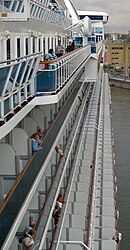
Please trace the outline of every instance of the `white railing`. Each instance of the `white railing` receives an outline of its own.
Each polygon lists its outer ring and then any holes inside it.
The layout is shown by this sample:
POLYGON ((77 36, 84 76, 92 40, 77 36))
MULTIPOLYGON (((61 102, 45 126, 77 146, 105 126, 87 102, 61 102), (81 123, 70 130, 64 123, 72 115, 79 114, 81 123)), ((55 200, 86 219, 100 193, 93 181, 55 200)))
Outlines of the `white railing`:
POLYGON ((71 19, 68 18, 63 15, 64 14, 59 12, 61 11, 55 11, 48 8, 48 1, 44 1, 32 0, 27 1, 25 0, 18 1, 14 0, 8 0, 10 1, 3 0, 1 4, 0 9, 1 16, 5 21, 9 21, 9 19, 10 19, 14 21, 22 20, 26 20, 31 17, 50 22, 50 23, 54 23, 59 25, 63 25, 64 27, 65 28, 71 25, 71 19))
POLYGON ((0 14, 1 12, 0 18, 4 19, 5 21, 9 21, 7 20, 12 19, 14 21, 18 21, 18 19, 21 20, 27 20, 28 17, 29 19, 28 10, 30 6, 29 1, 23 0, 19 1, 13 0, 3 0, 2 2, 1 0, 0 10, 0 14))
POLYGON ((98 41, 100 42, 96 43, 96 52, 97 54, 102 47, 102 41, 98 41))
POLYGON ((17 58, 17 59, 0 62, 0 119, 4 120, 9 113, 14 114, 15 110, 22 107, 22 103, 26 101, 27 102, 29 97, 32 97, 37 94, 37 95, 46 92, 50 93, 51 92, 56 92, 60 90, 64 85, 66 85, 69 80, 77 76, 78 74, 84 66, 87 60, 91 53, 91 46, 87 46, 80 49, 78 49, 72 52, 67 54, 60 59, 56 59, 53 63, 46 62, 48 63, 48 68, 47 70, 44 68, 45 64, 40 63, 39 70, 38 69, 39 62, 41 57, 41 53, 37 53, 29 56, 21 57, 17 58), (37 69, 39 74, 36 75, 37 69), (36 81, 33 80, 36 76, 36 81))
POLYGON ((47 8, 42 4, 37 2, 34 0, 30 0, 30 16, 33 17, 47 21, 53 23, 60 25, 64 25, 64 27, 67 27, 71 25, 71 20, 68 18, 67 18, 56 11, 51 10, 47 8))
POLYGON ((39 73, 37 79, 37 93, 40 94, 46 92, 55 92, 61 89, 68 81, 73 75, 78 73, 78 69, 82 67, 83 67, 91 53, 91 46, 89 45, 82 48, 83 49, 78 49, 70 53, 69 53, 62 57, 53 61, 52 64, 50 61, 46 62, 47 61, 40 62, 39 71, 39 73), (47 67, 44 65, 48 65, 48 70, 47 67))
POLYGON ((60 241, 58 242, 64 245, 68 244, 79 245, 83 248, 83 247, 88 250, 90 250, 90 248, 85 245, 82 241, 60 241))
POLYGON ((22 102, 27 101, 27 99, 35 94, 34 89, 34 77, 36 76, 36 72, 38 67, 41 56, 41 53, 37 53, 32 55, 15 59, 16 60, 5 61, 0 63, 0 119, 4 119, 9 113, 13 113, 15 108, 20 107, 21 107, 22 102))

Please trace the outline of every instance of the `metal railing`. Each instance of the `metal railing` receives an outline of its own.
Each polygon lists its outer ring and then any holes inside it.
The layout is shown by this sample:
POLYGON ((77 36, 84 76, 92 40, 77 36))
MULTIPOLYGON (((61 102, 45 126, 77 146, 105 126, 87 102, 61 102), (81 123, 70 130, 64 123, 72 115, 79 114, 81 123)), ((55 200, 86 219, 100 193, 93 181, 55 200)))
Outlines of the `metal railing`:
POLYGON ((68 244, 79 245, 82 247, 83 247, 88 250, 90 250, 90 248, 85 245, 82 241, 59 241, 59 243, 64 245, 68 244))
MULTIPOLYGON (((1 225, 4 225, 4 231, 0 238, 0 244, 2 244, 2 242, 7 235, 7 231, 10 230, 11 222, 12 224, 14 219, 18 214, 16 213, 19 213, 19 209, 22 205, 25 198, 26 199, 31 186, 31 195, 33 195, 32 184, 33 184, 35 189, 34 181, 38 184, 37 178, 41 177, 41 171, 45 171, 44 170, 47 166, 49 162, 47 158, 46 159, 46 155, 51 154, 52 154, 53 150, 53 147, 49 146, 45 148, 44 149, 44 153, 43 155, 43 150, 40 150, 36 155, 36 153, 31 157, 21 173, 12 187, 10 191, 3 202, 0 209, 1 217, 1 225), (10 223, 7 225, 5 221, 5 214, 9 214, 8 215, 7 221, 9 219, 10 223), (10 210, 10 208, 8 213, 7 211, 10 206, 10 203, 13 210, 13 214, 12 215, 12 210, 10 210), (17 205, 11 205, 14 203, 11 203, 16 201, 17 205), (26 189, 22 190, 25 185, 26 189), (19 196, 20 192, 22 195, 19 196), (30 169, 33 168, 33 171, 30 169), (45 150, 47 150, 46 154, 45 150), (16 198, 19 197, 18 199, 16 198)), ((74 103, 70 109, 71 104, 70 102, 70 106, 68 106, 68 111, 67 109, 66 114, 64 114, 65 118, 63 126, 62 127, 62 122, 61 118, 59 123, 58 121, 58 125, 56 125, 57 117, 49 129, 48 132, 44 138, 43 143, 44 144, 49 145, 50 141, 49 136, 52 137, 53 133, 54 132, 50 130, 54 125, 56 134, 54 135, 52 144, 56 145, 57 137, 60 138, 61 134, 64 128, 66 131, 66 122, 68 125, 68 118, 72 116, 73 112, 72 111, 74 107, 74 103)), ((5 249, 6 249, 7 244, 10 244, 10 238, 15 233, 13 232, 17 229, 16 228, 15 226, 11 231, 11 232, 5 244, 6 244, 5 249)), ((17 218, 17 222, 16 223, 20 221, 21 215, 19 214, 17 218)), ((26 201, 28 204, 30 197, 30 193, 29 196, 27 200, 26 201)), ((62 109, 58 115, 58 116, 62 113, 62 109)), ((73 99, 70 101, 73 102, 73 99)), ((78 92, 74 93, 74 95, 78 92)), ((77 88, 76 91, 78 91, 77 88)), ((59 171, 61 171, 60 168, 59 171)))
POLYGON ((13 113, 14 109, 21 105, 21 103, 27 100, 30 96, 34 96, 35 92, 34 91, 34 79, 36 75, 37 70, 41 56, 41 53, 37 53, 32 55, 18 58, 17 59, 0 62, 0 118, 3 119, 11 112, 13 113))
POLYGON ((29 1, 21 0, 22 1, 8 0, 9 1, 3 0, 0 7, 0 13, 2 13, 2 19, 3 17, 5 21, 11 19, 13 19, 13 21, 24 20, 26 21, 28 17, 29 18, 35 18, 46 21, 50 23, 53 23, 64 26, 64 28, 65 28, 71 25, 72 22, 71 19, 64 16, 64 11, 61 12, 61 10, 55 10, 55 11, 48 8, 48 2, 50 1, 45 1, 27 0, 29 1))
POLYGON ((55 195, 57 198, 56 193, 59 188, 57 187, 61 186, 61 184, 65 175, 65 173, 67 170, 71 156, 72 148, 75 148, 77 144, 77 138, 78 130, 82 123, 83 115, 83 110, 81 111, 78 110, 77 115, 74 120, 73 123, 68 139, 67 139, 65 147, 64 152, 65 155, 63 160, 60 161, 58 166, 57 167, 56 171, 51 183, 46 200, 41 211, 39 219, 37 224, 37 228, 36 239, 40 241, 40 250, 43 246, 43 242, 44 243, 49 225, 50 221, 52 218, 52 214, 54 207, 55 204, 54 199, 52 201, 52 197, 55 195), (49 203, 49 207, 48 205, 49 203))
POLYGON ((56 92, 62 88, 70 79, 77 76, 81 68, 83 67, 91 53, 91 46, 87 46, 76 50, 63 56, 62 57, 52 61, 46 61, 40 62, 39 70, 38 67, 39 63, 42 53, 36 53, 32 55, 16 58, 18 59, 9 60, 0 62, 0 119, 4 120, 6 116, 10 113, 14 114, 14 110, 18 107, 21 107, 22 102, 27 101, 28 97, 32 97, 37 94, 35 93, 40 94, 46 92, 56 92), (38 71, 36 81, 34 82, 36 75, 37 69, 38 71), (45 65, 47 65, 49 69, 45 69, 45 65))
POLYGON ((0 62, 0 119, 4 120, 6 116, 10 113, 14 114, 14 110, 18 107, 21 107, 22 102, 27 101, 28 98, 36 95, 41 95, 46 92, 51 93, 57 93, 69 80, 73 80, 78 75, 80 71, 85 65, 87 61, 91 55, 91 45, 87 45, 79 49, 77 49, 72 52, 68 53, 61 57, 54 60, 48 61, 40 61, 42 54, 41 52, 11 60, 0 62), (37 77, 35 76, 37 71, 37 77), (36 79, 36 81, 33 80, 36 79))
POLYGON ((102 46, 102 41, 99 42, 95 44, 91 44, 91 53, 98 53, 100 50, 102 46))
POLYGON ((41 94, 45 92, 56 92, 61 89, 74 74, 76 75, 79 72, 77 71, 81 66, 83 67, 91 53, 91 46, 89 45, 80 49, 76 49, 76 50, 63 56, 62 57, 55 60, 49 61, 42 61, 40 62, 39 71, 37 77, 37 94, 41 94))

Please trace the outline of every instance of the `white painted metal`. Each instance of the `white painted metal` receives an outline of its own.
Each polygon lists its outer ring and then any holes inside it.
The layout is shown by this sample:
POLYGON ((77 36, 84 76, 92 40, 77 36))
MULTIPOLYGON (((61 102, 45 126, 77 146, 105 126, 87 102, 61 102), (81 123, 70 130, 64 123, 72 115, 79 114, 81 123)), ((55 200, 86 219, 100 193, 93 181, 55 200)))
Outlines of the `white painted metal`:
POLYGON ((85 245, 82 241, 59 241, 60 244, 66 244, 64 245, 68 244, 81 245, 81 247, 83 247, 88 250, 90 250, 90 248, 85 245))

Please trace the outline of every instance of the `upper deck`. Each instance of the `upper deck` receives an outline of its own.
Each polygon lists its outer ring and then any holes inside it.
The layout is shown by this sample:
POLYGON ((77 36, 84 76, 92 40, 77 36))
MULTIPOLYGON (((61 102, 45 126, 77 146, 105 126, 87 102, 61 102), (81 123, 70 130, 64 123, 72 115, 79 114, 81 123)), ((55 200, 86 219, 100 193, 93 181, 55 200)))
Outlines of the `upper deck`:
POLYGON ((26 115, 26 109, 29 111, 36 105, 52 103, 57 103, 64 94, 71 84, 73 80, 77 75, 85 66, 88 62, 89 64, 91 58, 97 55, 97 59, 100 54, 102 50, 102 42, 100 42, 92 46, 90 45, 86 46, 78 49, 61 57, 51 61, 42 61, 42 55, 40 52, 32 55, 12 60, 4 61, 0 63, 0 73, 1 77, 0 79, 1 85, 0 93, 1 97, 0 108, 0 119, 2 127, 1 128, 2 130, 1 137, 10 131, 13 128, 9 126, 7 130, 8 125, 7 121, 12 118, 12 122, 15 126, 20 120, 26 115), (19 117, 20 113, 23 115, 19 117), (6 126, 6 129, 3 127, 6 126))
POLYGON ((80 19, 82 19, 86 16, 88 16, 93 23, 96 22, 103 22, 103 24, 106 24, 108 21, 109 16, 108 14, 104 12, 92 11, 78 11, 78 12, 80 19))

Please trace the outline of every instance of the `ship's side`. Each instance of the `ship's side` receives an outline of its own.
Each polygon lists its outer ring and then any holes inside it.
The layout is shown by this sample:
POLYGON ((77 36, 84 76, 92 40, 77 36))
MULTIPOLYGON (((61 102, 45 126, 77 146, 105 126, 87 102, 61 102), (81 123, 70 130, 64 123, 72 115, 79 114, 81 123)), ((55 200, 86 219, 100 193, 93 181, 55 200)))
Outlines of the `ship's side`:
POLYGON ((71 249, 117 250, 117 244, 113 237, 118 237, 118 211, 116 205, 116 179, 114 167, 113 141, 112 137, 110 92, 107 74, 103 70, 103 59, 104 51, 102 42, 104 34, 103 22, 99 21, 100 33, 90 36, 90 22, 95 32, 98 27, 98 22, 92 22, 86 18, 81 21, 71 1, 26 0, 14 1, 2 1, 0 8, 0 83, 0 176, 0 227, 1 231, 0 240, 0 248, 4 250, 24 249, 23 245, 19 240, 24 229, 32 220, 36 222, 36 230, 32 249, 60 249, 64 250, 71 249), (50 48, 56 48, 59 38, 66 49, 68 38, 75 38, 75 50, 52 61, 45 61, 45 56, 50 48), (43 128, 44 134, 40 151, 32 153, 32 134, 37 132, 39 128, 43 128), (64 201, 57 224, 54 220, 53 213, 59 193, 61 193, 64 201), (57 153, 56 146, 62 150, 62 156, 57 153), (89 42, 87 35, 96 41, 89 42), (79 40, 84 42, 78 44, 79 40))

